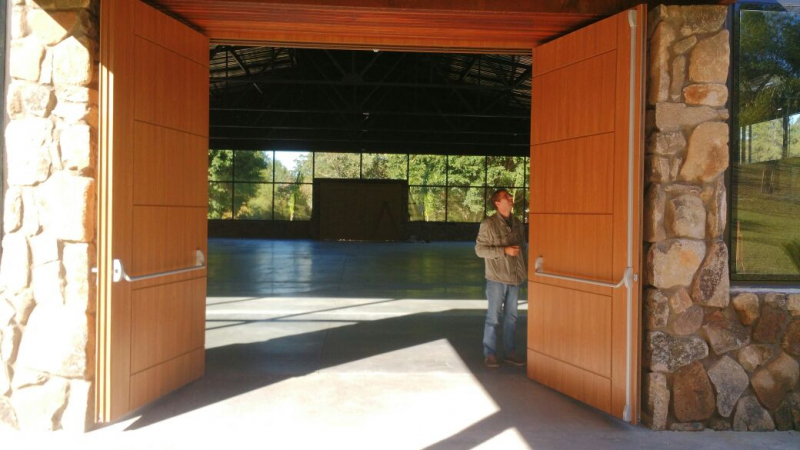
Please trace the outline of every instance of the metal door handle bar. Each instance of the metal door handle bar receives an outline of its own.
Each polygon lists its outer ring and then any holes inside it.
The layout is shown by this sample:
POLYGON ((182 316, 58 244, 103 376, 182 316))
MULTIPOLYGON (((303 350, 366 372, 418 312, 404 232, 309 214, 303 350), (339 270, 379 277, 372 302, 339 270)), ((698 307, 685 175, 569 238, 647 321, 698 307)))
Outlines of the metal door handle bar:
POLYGON ((618 288, 624 285, 629 288, 631 285, 633 268, 629 267, 626 268, 622 278, 618 283, 614 284, 615 283, 604 282, 588 279, 568 276, 549 273, 544 272, 543 266, 544 262, 543 256, 539 256, 535 262, 534 271, 536 275, 544 277, 587 284, 604 287, 614 288, 618 288))
POLYGON ((126 273, 121 260, 117 259, 113 259, 113 282, 118 282, 124 279, 126 281, 133 282, 157 278, 201 270, 206 268, 205 259, 203 252, 199 248, 196 252, 196 265, 192 267, 162 272, 151 274, 132 277, 126 273))

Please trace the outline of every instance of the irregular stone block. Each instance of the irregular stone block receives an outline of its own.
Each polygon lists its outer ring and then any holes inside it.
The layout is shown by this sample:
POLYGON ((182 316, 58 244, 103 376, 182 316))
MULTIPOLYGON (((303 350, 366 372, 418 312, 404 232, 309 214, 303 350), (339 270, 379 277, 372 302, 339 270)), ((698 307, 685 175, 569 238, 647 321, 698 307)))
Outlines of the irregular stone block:
POLYGON ((699 41, 690 54, 689 71, 689 77, 693 82, 700 83, 704 82, 725 84, 727 80, 729 68, 730 51, 729 44, 729 34, 727 30, 723 30, 715 35, 699 41))
POLYGON ((95 120, 94 118, 90 117, 92 110, 90 105, 81 103, 60 102, 53 111, 53 115, 57 116, 63 119, 64 122, 75 125, 80 124, 87 124, 91 125, 95 120))
POLYGON ((67 244, 64 248, 63 264, 65 269, 65 279, 66 283, 65 294, 65 301, 68 306, 90 312, 94 310, 94 305, 92 293, 91 273, 90 271, 94 264, 94 247, 87 244, 67 244))
POLYGON ((78 380, 70 380, 69 396, 67 406, 63 413, 60 423, 63 430, 68 432, 83 433, 88 431, 87 425, 92 423, 90 416, 90 400, 93 399, 92 383, 88 381, 78 380))
POLYGON ((649 366, 652 371, 660 371, 671 372, 681 367, 704 358, 708 356, 708 348, 706 344, 703 340, 696 336, 678 337, 673 337, 668 334, 658 331, 648 333, 647 345, 649 366))
POLYGON ((759 344, 753 344, 741 349, 738 353, 738 360, 742 367, 748 371, 753 371, 777 355, 777 351, 767 346, 759 344))
POLYGON ((792 317, 800 316, 800 294, 793 294, 788 296, 787 303, 787 308, 792 317))
POLYGON ((29 237, 35 236, 40 233, 39 207, 34 194, 34 188, 26 187, 22 189, 23 209, 23 223, 20 232, 29 237))
POLYGON ((49 378, 47 375, 41 372, 30 370, 20 366, 15 369, 12 385, 12 389, 17 390, 31 386, 41 385, 47 382, 49 378))
POLYGON ((685 85, 686 62, 686 58, 683 56, 678 56, 673 60, 671 73, 672 79, 670 85, 670 99, 677 102, 681 100, 682 87, 685 85))
POLYGON ((673 52, 677 55, 681 55, 685 53, 693 47, 697 42, 697 38, 694 36, 690 36, 675 43, 673 47, 673 52))
POLYGON ((712 417, 709 421, 709 428, 715 431, 731 431, 731 424, 726 420, 716 417, 712 417))
POLYGON ((65 379, 53 378, 43 385, 24 388, 14 392, 11 398, 11 402, 16 413, 20 430, 33 432, 50 431, 55 429, 54 422, 55 416, 65 405, 69 383, 65 379))
POLYGON ((33 268, 33 291, 36 302, 40 305, 47 305, 60 306, 64 304, 64 284, 61 261, 55 261, 33 268))
POLYGON ((764 304, 773 306, 776 308, 784 310, 788 310, 788 298, 786 294, 778 293, 767 293, 764 298, 764 304))
POLYGON ((665 192, 674 196, 694 194, 696 195, 701 193, 701 188, 698 186, 683 184, 671 184, 664 188, 665 192))
POLYGON ((86 86, 92 81, 93 71, 93 51, 92 42, 86 38, 69 37, 55 47, 53 59, 53 83, 58 86, 63 85, 86 86))
POLYGON ((65 168, 81 172, 94 167, 95 141, 92 137, 91 129, 88 125, 76 124, 62 131, 59 141, 63 163, 65 168))
POLYGON ((673 402, 675 417, 682 422, 690 422, 708 419, 714 412, 715 404, 714 393, 707 374, 701 363, 695 362, 677 370, 673 378, 673 402))
POLYGON ((764 366, 764 368, 755 373, 750 381, 753 389, 761 402, 769 409, 774 409, 778 407, 787 394, 797 383, 800 372, 800 366, 796 360, 782 351, 776 358, 764 366))
POLYGON ((649 420, 651 429, 656 430, 665 430, 669 412, 670 392, 667 386, 666 376, 661 373, 650 373, 646 375, 645 383, 646 401, 647 406, 646 415, 649 420))
POLYGON ((680 289, 671 296, 669 300, 671 309, 674 314, 681 314, 692 306, 694 305, 686 289, 680 289))
POLYGON ((14 120, 20 119, 24 117, 24 108, 22 98, 24 89, 27 85, 27 83, 16 80, 14 80, 9 84, 6 102, 6 110, 11 119, 14 120))
POLYGON ((683 336, 695 333, 701 327, 704 317, 704 313, 703 308, 697 305, 693 305, 684 312, 676 317, 676 318, 673 322, 671 330, 678 336, 683 336))
POLYGON ((675 38, 675 32, 669 23, 662 22, 657 25, 650 43, 650 79, 648 97, 650 104, 654 105, 658 102, 667 100, 670 82, 669 69, 669 60, 670 58, 669 49, 675 38))
POLYGON ((6 192, 4 204, 3 223, 3 227, 5 234, 13 233, 21 227, 22 223, 22 192, 19 188, 13 187, 9 187, 6 192))
POLYGON ((7 396, 11 389, 11 379, 8 366, 5 362, 0 362, 0 397, 7 396))
POLYGON ((97 104, 97 92, 95 89, 91 89, 87 87, 77 86, 59 86, 56 90, 56 96, 59 102, 72 103, 97 104))
POLYGON ((685 237, 699 239, 705 238, 706 211, 701 198, 697 195, 689 195, 682 195, 669 200, 666 204, 666 209, 665 222, 668 232, 677 237, 685 237))
POLYGON ((729 417, 733 411, 735 405, 738 400, 749 384, 749 378, 747 374, 741 366, 728 356, 724 356, 709 369, 708 374, 715 388, 716 392, 717 409, 722 417, 729 417))
POLYGON ((44 48, 34 39, 26 38, 28 39, 18 39, 11 42, 9 65, 10 74, 14 78, 30 81, 38 81, 40 76, 41 64, 44 57, 44 48))
POLYGON ((721 355, 729 351, 738 349, 749 343, 749 335, 748 330, 741 326, 735 318, 728 317, 720 311, 716 311, 708 317, 707 324, 702 327, 713 350, 717 355, 721 355))
POLYGON ((754 329, 753 334, 753 338, 756 342, 773 344, 777 342, 785 324, 788 320, 789 316, 787 311, 773 305, 764 303, 761 312, 761 317, 754 329))
POLYGON ((666 195, 659 184, 652 184, 648 189, 644 206, 645 211, 644 224, 644 237, 646 242, 657 242, 666 239, 666 234, 663 222, 665 210, 666 195))
POLYGON ((33 185, 46 180, 50 173, 51 160, 49 148, 52 143, 53 124, 50 120, 38 118, 28 118, 10 122, 6 129, 6 137, 8 168, 8 184, 13 185, 33 185))
POLYGON ((656 126, 660 131, 665 132, 677 131, 683 128, 689 128, 705 122, 724 120, 723 116, 728 113, 705 106, 695 106, 689 107, 683 103, 674 103, 660 102, 656 105, 655 112, 655 120, 656 126))
POLYGON ((707 252, 706 257, 699 270, 692 289, 692 298, 694 302, 705 306, 718 307, 727 307, 730 301, 730 279, 728 267, 728 253, 726 244, 722 241, 715 241, 707 252))
POLYGON ((90 341, 88 320, 86 314, 82 311, 66 307, 48 307, 36 307, 30 318, 20 348, 18 365, 64 377, 77 378, 84 378, 89 372, 87 356, 88 346, 90 341))
POLYGON ((692 133, 689 139, 687 155, 678 179, 686 181, 707 183, 712 181, 727 169, 729 164, 728 147, 728 124, 720 122, 709 122, 698 125, 692 133))
POLYGON ((0 432, 18 431, 18 424, 16 414, 8 398, 0 395, 0 432))
POLYGON ((776 428, 781 431, 793 430, 800 430, 800 393, 790 393, 784 400, 774 413, 776 428))
POLYGON ((775 425, 770 415, 758 402, 755 397, 750 396, 741 399, 736 408, 733 425, 733 430, 738 431, 771 431, 775 429, 775 425))
POLYGON ((3 254, 0 260, 0 280, 2 280, 2 285, 11 291, 18 291, 27 287, 30 282, 30 256, 28 244, 26 237, 19 233, 13 233, 5 236, 2 242, 3 254))
POLYGON ((684 149, 687 143, 682 131, 673 131, 671 132, 667 132, 653 133, 648 140, 647 149, 647 153, 668 156, 674 155, 684 149))
POLYGON ((0 298, 0 327, 5 327, 9 326, 13 324, 16 312, 12 304, 7 300, 3 298, 0 298))
POLYGON ((661 292, 656 289, 648 289, 646 295, 645 309, 646 327, 647 330, 653 330, 659 328, 666 327, 668 322, 669 314, 668 300, 661 292))
POLYGON ((685 35, 714 32, 720 29, 725 21, 727 14, 727 8, 724 6, 705 6, 694 5, 690 6, 684 6, 680 7, 680 16, 682 19, 681 34, 685 35))
POLYGON ((690 285, 705 255, 706 249, 704 242, 685 239, 675 239, 660 242, 651 246, 648 252, 647 267, 648 283, 653 286, 664 289, 690 285))
POLYGON ((743 293, 736 296, 733 300, 733 305, 741 321, 745 325, 751 325, 756 322, 760 315, 760 306, 758 296, 752 293, 743 293))
POLYGON ((724 181, 724 177, 718 177, 712 188, 704 189, 703 200, 708 204, 707 223, 706 230, 708 237, 715 238, 721 237, 724 233, 727 219, 727 199, 724 181))
POLYGON ((33 266, 40 266, 60 259, 58 240, 50 232, 45 232, 30 238, 30 246, 33 257, 33 266))
POLYGON ((648 26, 648 40, 651 39, 655 31, 655 29, 660 22, 667 17, 667 8, 663 5, 659 5, 652 8, 648 13, 648 18, 647 22, 648 26))
POLYGON ((722 107, 727 103, 728 95, 728 90, 725 85, 717 84, 693 84, 683 88, 683 95, 686 103, 692 105, 705 105, 713 107, 722 107))
POLYGON ((22 325, 25 325, 30 314, 35 305, 35 303, 31 289, 22 289, 21 291, 11 292, 7 291, 3 294, 13 306, 16 313, 13 321, 22 325))
POLYGON ((45 86, 35 84, 31 84, 24 87, 21 93, 21 99, 24 110, 32 115, 42 117, 47 117, 52 110, 55 103, 55 97, 50 89, 45 86))
POLYGON ((653 183, 661 183, 670 181, 670 166, 668 158, 656 156, 648 156, 645 161, 645 170, 648 182, 653 183))
POLYGON ((16 360, 18 352, 21 336, 21 332, 18 326, 9 326, 4 328, 0 329, 0 360, 1 360, 10 364, 14 364, 16 360))
POLYGON ((676 180, 679 174, 681 168, 683 164, 683 159, 679 157, 673 157, 672 162, 670 170, 670 179, 672 180, 676 180))
POLYGON ((79 18, 77 12, 59 12, 49 13, 39 9, 32 9, 29 13, 28 18, 28 22, 32 31, 44 45, 49 46, 56 45, 73 32, 76 27, 79 18))
POLYGON ((48 212, 45 218, 46 224, 54 224, 50 228, 59 239, 68 241, 89 242, 94 238, 95 190, 95 181, 91 178, 74 176, 64 172, 57 172, 41 187, 40 204, 40 210, 48 212))
POLYGON ((782 342, 782 348, 788 353, 795 356, 800 356, 800 320, 794 320, 787 326, 782 342))

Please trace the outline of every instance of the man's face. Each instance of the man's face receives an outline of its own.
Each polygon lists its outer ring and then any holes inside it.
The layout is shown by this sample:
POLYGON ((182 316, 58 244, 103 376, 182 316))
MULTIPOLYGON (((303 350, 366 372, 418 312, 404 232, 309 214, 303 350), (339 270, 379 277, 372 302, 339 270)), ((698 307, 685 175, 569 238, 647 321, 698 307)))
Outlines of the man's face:
POLYGON ((505 217, 509 215, 512 209, 513 205, 513 197, 509 193, 505 192, 500 192, 497 196, 495 203, 496 208, 498 212, 505 217))

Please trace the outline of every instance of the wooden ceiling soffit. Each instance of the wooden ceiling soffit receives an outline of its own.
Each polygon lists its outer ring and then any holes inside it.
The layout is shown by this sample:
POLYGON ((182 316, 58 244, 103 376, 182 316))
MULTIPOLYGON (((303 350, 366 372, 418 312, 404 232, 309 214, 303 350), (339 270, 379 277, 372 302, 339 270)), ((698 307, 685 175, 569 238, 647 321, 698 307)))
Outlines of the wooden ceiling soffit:
POLYGON ((162 0, 149 2, 206 34, 214 44, 279 46, 305 48, 368 49, 408 51, 441 51, 465 53, 486 53, 529 54, 533 47, 599 19, 599 15, 534 12, 413 10, 390 8, 368 8, 274 4, 243 1, 181 0, 162 0))

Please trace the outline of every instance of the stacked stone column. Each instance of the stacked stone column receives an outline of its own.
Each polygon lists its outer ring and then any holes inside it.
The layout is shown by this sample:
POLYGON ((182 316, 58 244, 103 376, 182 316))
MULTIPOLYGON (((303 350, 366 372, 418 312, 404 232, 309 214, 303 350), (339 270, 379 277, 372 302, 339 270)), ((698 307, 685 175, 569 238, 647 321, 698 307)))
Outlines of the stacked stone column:
POLYGON ((90 269, 95 265, 97 98, 98 1, 88 0, 14 0, 11 15, 9 62, 10 81, 6 109, 9 118, 5 130, 6 153, 2 251, 0 265, 0 429, 41 430, 61 429, 83 431, 91 421, 93 392, 95 282, 90 269))
POLYGON ((800 394, 793 393, 797 386, 800 337, 781 347, 788 315, 788 297, 775 294, 765 300, 777 318, 769 325, 742 314, 744 304, 761 311, 757 296, 730 299, 729 255, 724 237, 727 210, 725 176, 729 163, 728 93, 730 61, 730 35, 725 26, 727 8, 719 6, 659 6, 650 13, 648 99, 648 128, 644 233, 646 243, 645 335, 643 415, 646 423, 656 430, 701 430, 705 428, 745 430, 800 429, 800 394), (750 344, 764 341, 758 330, 769 327, 771 345, 750 344), (758 359, 761 368, 751 360, 758 359))

